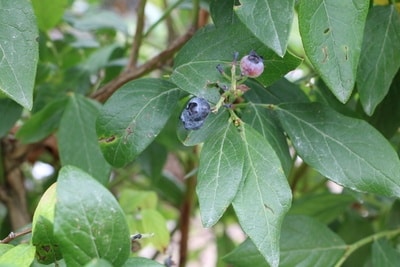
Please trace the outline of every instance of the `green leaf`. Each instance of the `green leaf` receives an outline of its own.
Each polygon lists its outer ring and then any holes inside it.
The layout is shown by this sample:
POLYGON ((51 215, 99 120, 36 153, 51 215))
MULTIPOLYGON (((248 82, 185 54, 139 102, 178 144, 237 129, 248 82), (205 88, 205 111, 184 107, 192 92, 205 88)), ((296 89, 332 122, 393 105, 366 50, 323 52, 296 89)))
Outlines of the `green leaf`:
POLYGON ((165 265, 163 265, 157 262, 146 258, 138 257, 132 257, 128 259, 122 267, 130 267, 134 266, 147 267, 165 267, 165 265))
POLYGON ((386 224, 385 225, 387 229, 396 229, 400 224, 400 200, 398 199, 396 199, 392 204, 390 208, 390 210, 387 216, 386 224))
POLYGON ((231 252, 222 258, 228 263, 236 267, 265 267, 270 266, 254 244, 248 237, 247 239, 231 252))
POLYGON ((108 182, 111 169, 102 155, 98 145, 95 129, 95 121, 99 112, 98 107, 95 103, 84 97, 78 94, 72 94, 62 117, 58 134, 58 140, 61 163, 64 165, 73 165, 82 169, 90 174, 103 184, 108 182))
POLYGON ((229 112, 222 109, 216 114, 211 112, 206 119, 203 125, 200 129, 193 131, 189 131, 184 128, 182 123, 180 121, 178 128, 177 133, 178 131, 178 137, 182 143, 186 146, 193 146, 202 143, 209 138, 215 134, 215 132, 218 132, 225 126, 229 119, 229 112))
POLYGON ((281 162, 283 170, 288 177, 292 166, 292 159, 289 152, 289 148, 287 143, 286 138, 283 132, 278 125, 276 118, 274 113, 268 110, 253 103, 249 103, 246 108, 243 112, 242 119, 244 121, 259 132, 268 142, 274 150, 281 162))
POLYGON ((36 22, 32 7, 30 2, 26 0, 17 0, 13 1, 2 1, 0 11, 0 37, 1 35, 0 44, 0 91, 4 93, 22 106, 28 109, 32 108, 33 89, 35 80, 36 68, 38 60, 38 44, 36 40, 38 36, 38 31, 36 26, 36 22))
POLYGON ((400 51, 397 46, 400 42, 400 18, 395 5, 389 5, 385 6, 374 6, 370 11, 367 17, 365 28, 363 44, 361 50, 361 56, 357 76, 357 86, 362 104, 365 112, 369 115, 373 114, 376 107, 382 100, 388 92, 390 85, 400 66, 400 51))
POLYGON ((198 175, 198 183, 196 189, 199 200, 200 210, 202 220, 204 227, 211 227, 219 220, 234 198, 239 188, 243 175, 244 149, 242 145, 242 141, 235 126, 231 123, 226 121, 223 128, 216 132, 207 139, 203 146, 200 156, 198 175))
POLYGON ((389 140, 397 131, 400 125, 400 107, 399 103, 400 95, 400 68, 392 82, 392 84, 388 93, 385 97, 383 101, 379 104, 375 110, 374 114, 370 117, 369 122, 377 129, 389 140))
POLYGON ((108 45, 100 48, 95 51, 84 61, 79 65, 83 70, 87 71, 88 74, 97 74, 97 73, 100 69, 105 67, 110 63, 110 59, 115 51, 121 47, 118 43, 113 43, 115 44, 108 45))
POLYGON ((16 134, 16 137, 23 143, 33 143, 42 140, 48 136, 55 131, 58 127, 62 116, 69 99, 68 97, 63 97, 50 102, 45 107, 35 114, 28 120, 23 124, 16 134))
POLYGON ((210 26, 198 31, 195 35, 179 52, 175 60, 174 71, 171 76, 172 81, 184 90, 194 95, 206 98, 210 103, 216 103, 219 99, 220 95, 217 88, 211 84, 218 81, 228 83, 216 69, 217 64, 224 66, 226 72, 230 75, 230 69, 234 53, 238 51, 241 57, 247 54, 254 49, 258 54, 264 57, 264 63, 266 68, 263 74, 256 79, 264 85, 269 85, 283 76, 290 71, 297 67, 301 60, 288 53, 282 59, 271 50, 264 45, 246 29, 243 25, 228 25, 224 27, 218 28, 210 26))
POLYGON ((89 262, 89 263, 84 266, 87 267, 112 267, 112 265, 107 261, 103 259, 94 259, 89 262))
POLYGON ((143 209, 155 209, 157 204, 158 199, 156 193, 152 191, 141 191, 129 189, 125 189, 120 191, 119 202, 121 206, 125 213, 129 214, 137 212, 143 209))
POLYGON ((372 246, 372 266, 376 266, 395 267, 400 263, 400 254, 396 249, 391 246, 388 240, 384 239, 379 239, 374 242, 372 246))
MULTIPOLYGON (((345 216, 342 216, 340 224, 336 224, 335 231, 337 235, 339 235, 346 244, 352 244, 357 242, 361 240, 366 237, 376 234, 376 231, 371 223, 369 219, 361 217, 357 214, 346 213, 345 216)), ((364 264, 368 261, 371 256, 371 250, 372 244, 368 243, 360 247, 355 251, 351 255, 347 256, 346 263, 347 266, 365 266, 364 264)))
POLYGON ((33 245, 25 244, 20 244, 9 250, 5 253, 0 256, 0 264, 3 266, 30 266, 30 265, 34 259, 35 253, 35 248, 33 245))
POLYGON ((356 0, 352 1, 344 0, 314 0, 310 1, 300 1, 299 12, 299 27, 305 51, 309 59, 317 71, 334 94, 342 103, 346 102, 349 98, 353 89, 356 77, 356 73, 359 60, 365 20, 367 15, 369 4, 369 0, 356 0))
POLYGON ((37 20, 37 24, 40 30, 45 31, 51 29, 59 23, 62 18, 65 9, 68 3, 67 0, 59 0, 55 1, 51 0, 32 0, 33 9, 34 9, 37 20))
POLYGON ((49 264, 55 262, 61 258, 61 252, 53 234, 54 214, 55 207, 56 201, 56 183, 52 184, 42 196, 33 216, 32 229, 32 243, 36 248, 36 256, 39 262, 45 264, 49 264))
POLYGON ((280 229, 284 216, 290 208, 292 195, 288 184, 283 172, 279 159, 267 141, 255 130, 246 124, 243 124, 240 134, 242 138, 243 146, 244 164, 242 176, 243 181, 233 201, 233 206, 239 220, 240 224, 245 232, 250 238, 271 266, 279 266, 279 247, 280 229))
POLYGON ((16 102, 6 98, 0 98, 0 112, 1 116, 0 131, 0 137, 2 137, 7 134, 7 132, 11 129, 14 124, 19 118, 22 112, 22 107, 17 104, 16 102))
POLYGON ((322 174, 333 181, 344 186, 355 190, 389 196, 400 196, 400 161, 392 147, 384 137, 365 121, 344 116, 326 106, 316 103, 311 104, 281 104, 277 110, 282 126, 290 138, 297 152, 303 160, 322 174))
POLYGON ((289 214, 307 215, 325 224, 329 224, 345 211, 345 210, 349 208, 349 205, 355 202, 354 197, 348 194, 340 194, 322 193, 324 194, 312 195, 308 195, 295 201, 292 205, 289 214))
POLYGON ((170 242, 170 235, 169 231, 167 227, 167 223, 163 216, 156 210, 152 209, 144 209, 140 211, 140 213, 143 233, 150 233, 154 234, 149 240, 156 249, 160 251, 166 251, 170 242))
POLYGON ((181 94, 181 90, 171 83, 160 79, 141 79, 127 83, 116 92, 113 95, 105 104, 101 111, 96 123, 96 128, 101 150, 109 163, 116 167, 121 167, 135 159, 158 135, 172 114, 181 94))
POLYGON ((118 30, 127 35, 129 34, 127 25, 123 18, 116 13, 106 10, 99 10, 94 9, 84 15, 86 16, 69 17, 69 16, 65 18, 72 23, 75 28, 85 31, 91 31, 105 29, 109 29, 118 30))
POLYGON ((282 0, 240 0, 241 5, 236 7, 235 10, 239 18, 254 35, 281 57, 285 54, 289 35, 292 24, 294 13, 294 0, 280 1, 282 0))
POLYGON ((289 81, 285 78, 281 78, 268 87, 266 88, 262 86, 258 83, 253 80, 246 81, 246 85, 251 89, 243 96, 247 99, 252 102, 256 103, 273 104, 277 104, 289 102, 309 102, 309 100, 299 86, 289 81))
POLYGON ((57 201, 55 210, 54 231, 56 238, 59 243, 64 258, 68 266, 83 266, 95 258, 102 258, 107 260, 115 266, 120 266, 126 261, 130 253, 130 245, 129 232, 124 214, 113 195, 99 183, 88 174, 73 166, 67 166, 62 168, 59 174, 57 185, 57 201))
POLYGON ((13 245, 1 243, 0 246, 0 256, 7 252, 9 250, 15 247, 13 245))
POLYGON ((239 0, 227 0, 223 1, 217 0, 211 0, 210 3, 210 12, 213 22, 214 23, 216 27, 225 27, 226 25, 239 23, 239 21, 235 13, 233 7, 234 9, 235 4, 239 4, 239 0))
MULTIPOLYGON (((346 245, 339 237, 323 224, 309 217, 296 215, 286 216, 282 226, 282 233, 280 241, 281 253, 281 261, 279 266, 283 267, 302 266, 333 266, 340 258, 344 253, 346 249, 346 245)), ((245 267, 249 266, 260 267, 268 266, 263 257, 259 252, 251 240, 248 239, 232 252, 225 257, 226 261, 233 264, 236 267, 245 267)))

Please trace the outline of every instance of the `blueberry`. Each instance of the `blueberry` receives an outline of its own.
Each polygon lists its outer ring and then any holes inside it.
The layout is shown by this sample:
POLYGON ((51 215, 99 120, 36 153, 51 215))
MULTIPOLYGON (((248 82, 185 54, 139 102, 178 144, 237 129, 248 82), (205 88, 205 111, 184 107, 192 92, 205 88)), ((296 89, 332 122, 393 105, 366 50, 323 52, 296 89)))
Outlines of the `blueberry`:
POLYGON ((188 102, 185 108, 182 112, 180 118, 180 119, 183 123, 184 128, 187 130, 197 130, 203 125, 204 121, 210 112, 210 106, 208 102, 204 98, 196 97, 192 97, 188 102))
POLYGON ((247 76, 253 78, 255 78, 259 76, 263 73, 264 69, 264 67, 263 58, 256 53, 255 51, 251 51, 250 53, 242 58, 240 62, 240 67, 242 75, 247 76))

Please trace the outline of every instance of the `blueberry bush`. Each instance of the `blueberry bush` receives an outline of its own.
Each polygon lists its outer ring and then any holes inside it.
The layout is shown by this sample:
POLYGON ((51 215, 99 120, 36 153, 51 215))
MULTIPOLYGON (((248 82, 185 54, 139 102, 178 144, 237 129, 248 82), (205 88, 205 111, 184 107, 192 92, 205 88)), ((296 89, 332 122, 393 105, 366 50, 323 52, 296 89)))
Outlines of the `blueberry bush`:
POLYGON ((400 145, 400 4, 393 0, 164 0, 160 1, 40 0, 0 0, 0 234, 0 266, 185 266, 192 261, 201 261, 201 249, 190 248, 192 229, 207 228, 212 235, 216 266, 398 266, 400 262, 400 163, 399 159, 400 145), (50 170, 47 175, 37 175, 44 167, 50 170), (239 229, 239 234, 232 234, 231 228, 239 229), (197 217, 202 227, 195 223, 197 217))

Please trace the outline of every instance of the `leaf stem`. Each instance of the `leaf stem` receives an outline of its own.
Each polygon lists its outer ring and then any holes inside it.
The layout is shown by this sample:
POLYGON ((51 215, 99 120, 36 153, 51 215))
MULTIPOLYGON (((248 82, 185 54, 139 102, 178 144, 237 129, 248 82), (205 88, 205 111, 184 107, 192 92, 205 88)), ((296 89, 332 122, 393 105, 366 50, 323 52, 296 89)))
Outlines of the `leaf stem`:
POLYGON ((177 6, 183 2, 183 0, 178 0, 173 4, 169 6, 158 20, 150 26, 148 30, 145 32, 143 36, 144 38, 147 37, 166 17, 170 15, 170 14, 177 6))
POLYGON ((340 267, 354 251, 367 244, 384 237, 390 239, 400 234, 400 227, 399 229, 380 232, 362 239, 350 245, 348 245, 343 256, 340 259, 335 266, 336 267, 340 267))

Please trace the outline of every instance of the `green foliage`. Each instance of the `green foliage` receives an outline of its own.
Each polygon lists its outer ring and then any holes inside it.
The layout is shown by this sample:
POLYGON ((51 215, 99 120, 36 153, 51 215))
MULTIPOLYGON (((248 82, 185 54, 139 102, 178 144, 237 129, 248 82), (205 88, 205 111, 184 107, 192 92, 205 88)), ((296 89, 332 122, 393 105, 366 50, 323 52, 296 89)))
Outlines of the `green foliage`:
POLYGON ((398 13, 393 5, 389 6, 377 6, 372 8, 368 14, 365 26, 364 38, 361 57, 357 75, 357 83, 359 90, 361 103, 365 111, 368 115, 372 115, 376 107, 388 92, 390 85, 400 66, 400 53, 396 46, 400 41, 400 18, 398 13), (383 40, 382 42, 373 42, 376 40, 383 40), (369 45, 374 43, 377 45, 369 45))
POLYGON ((2 71, 0 73, 0 91, 8 96, 17 103, 28 109, 32 109, 34 82, 38 60, 38 42, 37 44, 38 32, 31 4, 25 0, 18 0, 16 1, 2 1, 0 11, 0 35, 2 39, 0 43, 0 67, 2 71))
MULTIPOLYGON (((181 233, 181 267, 186 264, 185 259, 197 254, 185 252, 192 216, 198 213, 204 227, 212 228, 219 258, 216 266, 367 266, 396 266, 400 265, 399 247, 400 147, 400 55, 398 47, 400 32, 399 6, 393 3, 382 6, 367 0, 273 0, 179 1, 166 7, 154 1, 140 1, 134 11, 137 30, 133 36, 126 18, 101 6, 101 1, 88 1, 86 10, 77 12, 71 1, 0 1, 0 82, 1 192, 13 187, 8 175, 14 170, 25 171, 33 217, 31 242, 25 243, 18 239, 0 246, 0 266, 40 266, 44 264, 67 266, 161 266, 172 264, 171 256, 178 248, 171 240, 176 231, 181 233), (192 96, 202 97, 210 103, 211 110, 200 130, 186 130, 180 120, 180 113, 192 96), (238 62, 252 50, 263 57, 264 73, 255 79, 243 77, 238 62), (54 169, 54 175, 43 182, 30 178, 29 165, 36 161, 47 161, 54 169), (155 22, 146 17, 145 6, 149 5, 163 13, 155 22), (141 247, 153 248, 156 261, 139 257, 141 247), (240 245, 229 229, 237 226, 246 238, 240 245), (197 29, 199 14, 210 14, 209 24, 197 29), (185 33, 190 22, 194 26, 185 33)), ((0 198, 12 212, 3 194, 0 198)), ((3 232, 12 228, 1 225, 3 232)))
POLYGON ((117 167, 122 167, 133 160, 155 139, 162 129, 174 110, 174 106, 177 102, 181 93, 179 89, 173 84, 167 81, 152 79, 143 79, 128 83, 118 90, 107 102, 104 106, 96 122, 97 133, 102 151, 109 163, 117 167))
POLYGON ((123 264, 128 258, 130 249, 129 242, 129 233, 127 224, 123 213, 113 195, 89 175, 75 167, 67 166, 61 169, 58 179, 56 197, 57 201, 55 209, 54 220, 54 234, 63 256, 68 266, 81 266, 87 263, 94 258, 104 258, 114 265, 119 266, 123 264))
POLYGON ((361 45, 366 16, 368 12, 369 0, 363 0, 348 1, 344 0, 320 0, 318 1, 300 1, 299 12, 299 28, 306 53, 316 70, 321 76, 337 98, 344 103, 348 100, 352 93, 356 78, 356 73, 361 51, 361 45), (348 24, 348 28, 343 26, 348 24))
POLYGON ((265 44, 281 57, 285 55, 287 46, 288 39, 292 23, 294 12, 294 0, 286 1, 281 1, 277 0, 271 1, 263 0, 253 1, 246 0, 241 1, 241 5, 235 8, 236 13, 240 19, 246 26, 261 42, 265 44), (280 12, 271 12, 274 10, 280 10, 280 12), (270 27, 264 27, 265 23, 270 27), (286 16, 282 16, 281 14, 286 14, 286 16))

